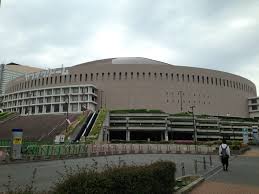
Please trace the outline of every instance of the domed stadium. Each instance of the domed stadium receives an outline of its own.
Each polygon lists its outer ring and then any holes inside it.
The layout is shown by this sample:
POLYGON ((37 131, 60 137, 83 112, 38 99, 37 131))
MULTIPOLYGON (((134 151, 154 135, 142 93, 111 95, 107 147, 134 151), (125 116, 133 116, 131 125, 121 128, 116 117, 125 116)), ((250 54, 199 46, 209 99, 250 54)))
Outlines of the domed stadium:
POLYGON ((45 70, 40 72, 30 73, 10 81, 7 86, 6 93, 2 96, 3 110, 17 112, 22 115, 31 114, 43 114, 64 113, 68 112, 73 113, 77 113, 85 109, 92 110, 96 110, 102 107, 109 109, 157 109, 169 113, 186 112, 190 111, 190 106, 195 106, 195 111, 197 114, 218 115, 228 115, 240 117, 249 117, 248 98, 257 96, 255 84, 243 77, 225 72, 207 69, 173 65, 145 58, 124 58, 112 58, 83 63, 69 67, 45 70))

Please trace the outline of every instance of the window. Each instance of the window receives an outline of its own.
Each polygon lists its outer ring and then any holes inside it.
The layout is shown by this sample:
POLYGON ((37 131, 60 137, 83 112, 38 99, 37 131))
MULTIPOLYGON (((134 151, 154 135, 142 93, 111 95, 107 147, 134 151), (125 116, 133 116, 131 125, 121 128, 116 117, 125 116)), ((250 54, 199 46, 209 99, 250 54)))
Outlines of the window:
POLYGON ((113 80, 116 80, 116 72, 114 72, 113 75, 113 80))
POLYGON ((209 78, 207 76, 207 84, 209 84, 209 78))
POLYGON ((96 80, 98 80, 99 74, 100 73, 96 73, 96 80))
POLYGON ((82 82, 82 74, 80 74, 80 82, 82 82))
POLYGON ((53 94, 52 93, 52 91, 53 90, 50 89, 46 90, 46 94, 49 95, 53 94))
POLYGON ((225 88, 226 83, 225 85, 225 79, 223 79, 223 85, 225 88))
POLYGON ((69 83, 71 83, 72 77, 72 75, 70 75, 69 78, 69 83))
POLYGON ((53 77, 51 77, 50 84, 54 83, 53 82, 53 77))
POLYGON ((151 77, 151 73, 149 71, 148 76, 149 80, 151 77))
POLYGON ((63 92, 64 94, 68 94, 69 92, 69 88, 63 88, 63 92))
POLYGON ((104 73, 102 73, 102 80, 104 80, 104 73))
POLYGON ((127 72, 125 72, 125 80, 127 80, 127 72))
POLYGON ((171 80, 173 80, 173 76, 174 77, 172 72, 171 75, 171 80))
POLYGON ((211 76, 211 83, 213 86, 213 78, 211 76))
POLYGON ((184 83, 184 74, 182 74, 182 80, 184 83))
POLYGON ((257 99, 251 99, 251 103, 254 104, 258 103, 257 102, 257 99))
POLYGON ((46 85, 48 85, 48 76, 46 79, 46 85))
POLYGON ((54 88, 54 94, 60 94, 60 88, 56 88, 55 90, 54 88))
POLYGON ((74 74, 74 82, 78 81, 77 80, 77 74, 74 74))
POLYGON ((121 77, 122 73, 120 71, 119 73, 119 80, 121 80, 121 77))
POLYGON ((218 83, 218 79, 216 77, 215 80, 216 86, 218 83))
POLYGON ((193 74, 192 77, 193 82, 195 82, 195 76, 193 74))
POLYGON ((59 112, 59 106, 60 105, 56 104, 54 106, 54 112, 59 112))
POLYGON ((72 96, 71 99, 71 101, 78 101, 78 96, 72 96))
POLYGON ((55 76, 55 85, 57 82, 57 76, 55 76))
POLYGON ((204 76, 202 76, 202 82, 204 85, 204 76))
POLYGON ((198 77, 197 75, 197 81, 199 84, 200 79, 199 75, 198 77))
POLYGON ((160 78, 162 81, 162 73, 160 73, 160 78))
POLYGON ((230 86, 232 89, 232 81, 230 81, 230 86))
POLYGON ((109 81, 110 77, 110 73, 108 71, 108 76, 107 78, 109 81))
POLYGON ((42 87, 44 84, 44 78, 42 78, 42 87))
POLYGON ((79 93, 79 88, 78 87, 74 87, 73 89, 72 87, 72 93, 79 93))
POLYGON ((190 82, 190 77, 188 73, 187 77, 187 81, 190 82))
POLYGON ((139 72, 137 72, 137 79, 139 79, 139 72))
POLYGON ((72 112, 77 112, 78 110, 78 105, 76 104, 72 104, 71 107, 72 108, 72 112))
POLYGON ((64 79, 64 83, 66 83, 67 77, 65 74, 64 79))
POLYGON ((168 80, 168 73, 166 73, 165 76, 166 76, 166 80, 168 80))
POLYGON ((219 84, 221 87, 221 77, 219 80, 219 84))
POLYGON ((91 73, 90 76, 90 81, 93 81, 93 73, 91 73))
POLYGON ((179 83, 179 74, 177 74, 177 80, 179 83))
POLYGON ((157 73, 154 73, 154 78, 157 79, 157 73))
POLYGON ((60 76, 59 79, 59 83, 62 83, 62 76, 60 76))
POLYGON ((143 79, 145 79, 145 72, 143 72, 143 79))
POLYGON ((252 108, 252 110, 258 110, 258 106, 257 105, 253 105, 252 108))
POLYGON ((87 74, 85 74, 85 81, 87 81, 87 74))

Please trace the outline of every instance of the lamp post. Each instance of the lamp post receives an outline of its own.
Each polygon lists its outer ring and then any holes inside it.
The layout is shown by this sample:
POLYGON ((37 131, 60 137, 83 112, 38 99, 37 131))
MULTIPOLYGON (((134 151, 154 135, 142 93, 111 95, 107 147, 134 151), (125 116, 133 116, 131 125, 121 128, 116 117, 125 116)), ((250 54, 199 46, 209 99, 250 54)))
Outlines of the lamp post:
POLYGON ((193 123, 194 133, 194 137, 195 149, 197 152, 197 132, 195 120, 194 114, 194 110, 195 106, 193 106, 189 107, 192 109, 191 114, 192 112, 193 123))
POLYGON ((66 133, 68 128, 69 122, 68 124, 69 119, 68 121, 69 117, 69 95, 66 95, 65 103, 66 107, 66 112, 67 110, 66 115, 66 120, 67 124, 66 131, 66 133))

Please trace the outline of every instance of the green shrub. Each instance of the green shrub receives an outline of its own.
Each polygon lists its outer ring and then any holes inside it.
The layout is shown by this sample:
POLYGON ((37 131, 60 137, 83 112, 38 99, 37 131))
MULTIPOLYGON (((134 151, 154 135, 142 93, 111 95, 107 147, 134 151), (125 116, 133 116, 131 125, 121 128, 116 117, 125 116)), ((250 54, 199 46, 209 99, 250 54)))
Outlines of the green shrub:
POLYGON ((121 110, 112 110, 109 112, 114 113, 122 114, 135 113, 164 113, 163 111, 155 109, 148 110, 146 109, 123 109, 121 110))
POLYGON ((159 193, 168 194, 172 194, 174 190, 175 182, 175 165, 173 162, 162 161, 156 162, 150 165, 142 166, 129 166, 117 167, 109 168, 102 172, 90 171, 78 169, 80 170, 76 173, 67 175, 56 184, 52 192, 56 194, 62 193, 73 194, 75 193, 80 194, 93 194, 91 193, 100 194, 136 194, 161 194, 159 193))
POLYGON ((103 109, 101 109, 93 126, 88 136, 87 137, 87 142, 90 143, 91 143, 98 138, 100 131, 102 130, 103 124, 105 120, 107 112, 107 110, 103 109))

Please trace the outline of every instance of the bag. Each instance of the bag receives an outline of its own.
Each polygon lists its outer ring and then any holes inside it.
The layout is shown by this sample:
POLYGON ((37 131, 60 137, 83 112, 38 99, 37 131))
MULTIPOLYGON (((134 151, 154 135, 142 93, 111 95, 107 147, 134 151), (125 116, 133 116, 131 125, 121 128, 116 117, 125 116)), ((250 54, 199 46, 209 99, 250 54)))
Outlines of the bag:
POLYGON ((229 157, 227 153, 227 150, 228 146, 225 147, 227 148, 223 148, 221 145, 221 150, 222 148, 221 154, 222 158, 228 158, 229 157))

